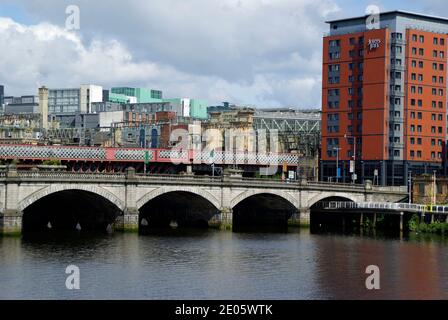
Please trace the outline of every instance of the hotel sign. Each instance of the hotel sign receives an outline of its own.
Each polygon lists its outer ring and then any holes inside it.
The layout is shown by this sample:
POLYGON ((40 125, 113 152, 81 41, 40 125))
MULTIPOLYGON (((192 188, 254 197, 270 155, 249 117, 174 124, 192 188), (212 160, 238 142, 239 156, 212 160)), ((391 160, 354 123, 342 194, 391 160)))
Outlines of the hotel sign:
POLYGON ((381 44, 381 40, 379 39, 369 39, 368 44, 370 52, 371 50, 379 48, 381 44))

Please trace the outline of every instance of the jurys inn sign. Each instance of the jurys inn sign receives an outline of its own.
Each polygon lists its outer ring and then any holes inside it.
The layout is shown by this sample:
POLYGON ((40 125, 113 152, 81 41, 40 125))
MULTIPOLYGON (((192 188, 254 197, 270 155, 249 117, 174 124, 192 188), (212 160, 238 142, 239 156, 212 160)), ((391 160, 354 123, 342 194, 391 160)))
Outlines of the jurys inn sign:
POLYGON ((369 39, 368 43, 369 49, 370 50, 376 49, 380 47, 381 41, 380 39, 369 39))

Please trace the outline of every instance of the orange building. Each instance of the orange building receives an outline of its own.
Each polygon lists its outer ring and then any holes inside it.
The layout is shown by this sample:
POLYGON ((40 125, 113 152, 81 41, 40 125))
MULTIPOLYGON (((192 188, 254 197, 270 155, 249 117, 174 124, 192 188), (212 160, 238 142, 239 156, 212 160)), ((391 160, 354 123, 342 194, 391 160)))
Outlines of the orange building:
POLYGON ((409 172, 416 174, 439 172, 446 174, 447 108, 446 94, 447 88, 447 51, 448 19, 400 11, 384 12, 377 16, 374 25, 368 16, 330 21, 330 34, 323 39, 322 139, 321 179, 343 182, 363 182, 366 178, 382 185, 407 185, 409 172))

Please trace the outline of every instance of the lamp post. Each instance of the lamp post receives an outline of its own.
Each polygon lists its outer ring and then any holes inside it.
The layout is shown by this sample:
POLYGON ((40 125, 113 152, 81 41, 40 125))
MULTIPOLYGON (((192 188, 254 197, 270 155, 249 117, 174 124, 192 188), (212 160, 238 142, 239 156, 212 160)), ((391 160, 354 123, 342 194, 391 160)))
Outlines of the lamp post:
POLYGON ((412 171, 409 171, 408 174, 408 190, 409 204, 413 203, 412 202, 412 171))
POLYGON ((336 150, 336 181, 338 184, 339 180, 339 150, 340 150, 342 149, 338 147, 334 147, 336 148, 333 148, 333 150, 336 150))
POLYGON ((436 192, 437 194, 436 189, 436 170, 433 170, 433 189, 432 187, 433 191, 432 200, 432 205, 435 206, 437 201, 436 200, 436 192))
POLYGON ((345 134, 344 137, 345 139, 352 138, 353 140, 354 146, 353 151, 353 155, 352 157, 354 162, 354 166, 352 176, 352 183, 355 183, 356 181, 355 177, 356 175, 356 149, 357 141, 355 136, 347 136, 347 134, 345 134))

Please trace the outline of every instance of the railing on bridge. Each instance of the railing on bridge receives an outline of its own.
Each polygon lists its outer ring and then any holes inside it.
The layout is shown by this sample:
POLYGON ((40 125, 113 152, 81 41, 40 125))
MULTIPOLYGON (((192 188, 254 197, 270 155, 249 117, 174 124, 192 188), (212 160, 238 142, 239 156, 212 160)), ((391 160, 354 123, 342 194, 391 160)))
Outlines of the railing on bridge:
POLYGON ((439 214, 448 214, 448 206, 428 205, 415 204, 403 203, 391 203, 387 202, 383 203, 367 202, 362 202, 358 203, 352 202, 341 202, 333 201, 331 202, 322 202, 321 205, 323 209, 334 210, 350 210, 356 209, 375 210, 382 210, 402 212, 404 211, 409 212, 414 212, 418 213, 425 212, 439 214))
POLYGON ((134 170, 129 170, 125 173, 80 173, 64 171, 30 171, 12 170, 8 169, 5 171, 0 171, 0 179, 17 178, 23 180, 40 181, 100 181, 123 182, 127 179, 131 178, 137 180, 141 183, 148 183, 160 181, 171 182, 218 183, 219 184, 230 181, 234 183, 241 183, 253 186, 268 186, 286 188, 295 188, 302 187, 324 189, 332 190, 336 188, 340 190, 349 191, 363 192, 367 189, 365 185, 359 185, 351 184, 318 182, 303 180, 284 180, 268 178, 248 178, 240 176, 210 176, 179 174, 175 175, 163 174, 149 174, 151 175, 136 174, 134 170))
POLYGON ((184 163, 211 164, 212 162, 216 164, 258 165, 262 166, 269 165, 280 165, 297 166, 299 162, 299 155, 287 153, 264 153, 214 151, 213 153, 193 150, 161 149, 125 148, 87 147, 65 146, 8 145, 7 145, 0 145, 0 159, 43 160, 56 159, 70 161, 115 162, 143 162, 147 159, 149 162, 174 163, 184 163))

